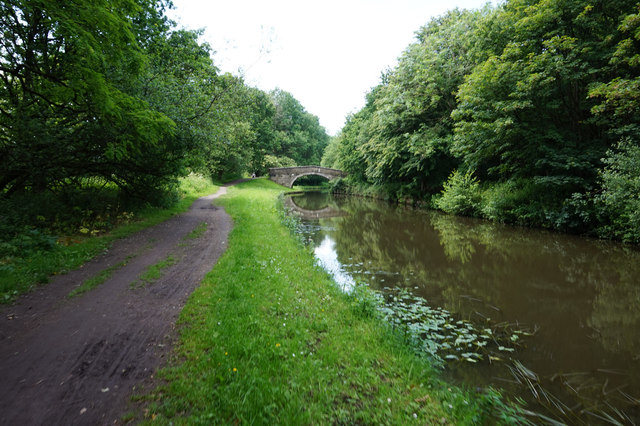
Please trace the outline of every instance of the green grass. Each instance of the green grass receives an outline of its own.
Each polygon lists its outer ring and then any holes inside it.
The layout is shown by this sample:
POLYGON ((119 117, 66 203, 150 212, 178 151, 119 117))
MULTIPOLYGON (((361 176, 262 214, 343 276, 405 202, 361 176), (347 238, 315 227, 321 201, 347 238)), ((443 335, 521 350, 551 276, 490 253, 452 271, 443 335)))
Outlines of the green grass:
POLYGON ((123 267, 133 258, 136 256, 134 255, 130 255, 124 260, 102 271, 97 275, 86 280, 78 287, 70 292, 67 297, 72 298, 89 291, 93 289, 103 283, 112 276, 114 272, 123 267))
POLYGON ((47 283, 52 275, 62 274, 79 267, 86 262, 107 249, 113 241, 162 222, 175 215, 186 211, 189 207, 198 197, 215 192, 219 188, 207 179, 193 175, 182 180, 180 187, 180 200, 173 206, 167 209, 149 208, 137 212, 135 220, 117 227, 108 234, 90 237, 79 235, 69 238, 71 245, 56 244, 52 250, 44 250, 31 254, 27 257, 14 257, 10 259, 0 259, 0 303, 10 303, 20 295, 31 290, 35 285, 47 283))
POLYGON ((178 262, 173 256, 174 255, 169 255, 164 259, 155 264, 149 266, 142 272, 138 278, 138 280, 131 284, 131 288, 139 288, 144 287, 153 283, 161 278, 164 272, 163 271, 172 265, 178 262))
POLYGON ((209 225, 205 222, 201 222, 200 224, 195 227, 192 231, 183 238, 183 240, 191 240, 200 238, 206 231, 208 226, 209 225))
POLYGON ((363 309, 362 298, 343 294, 283 224, 275 207, 277 196, 284 188, 261 178, 230 189, 229 195, 218 201, 235 221, 228 249, 189 300, 180 317, 181 337, 171 364, 158 374, 163 384, 144 397, 143 418, 162 424, 358 424, 433 424, 438 423, 471 424, 496 423, 496 408, 502 404, 495 393, 473 394, 446 385, 438 379, 438 372, 408 347, 405 340, 384 324, 368 309, 363 309))

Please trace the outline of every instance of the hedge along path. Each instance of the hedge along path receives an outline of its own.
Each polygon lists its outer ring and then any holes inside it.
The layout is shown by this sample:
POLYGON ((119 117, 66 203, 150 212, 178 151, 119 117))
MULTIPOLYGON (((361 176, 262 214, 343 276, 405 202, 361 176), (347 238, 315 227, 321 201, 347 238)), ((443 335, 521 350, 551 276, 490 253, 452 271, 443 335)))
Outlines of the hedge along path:
POLYGON ((223 209, 212 205, 213 200, 227 191, 223 186, 217 193, 196 200, 189 210, 160 224, 114 242, 111 248, 76 271, 53 278, 51 283, 23 297, 13 306, 1 307, 0 323, 0 424, 110 424, 119 419, 126 410, 134 388, 150 380, 172 346, 176 320, 187 299, 226 248, 232 221, 223 209), (72 298, 67 296, 87 280, 99 276, 105 269, 109 272, 98 286, 72 298), (161 270, 151 282, 139 286, 140 278, 154 268, 161 270), (171 258, 176 261, 167 265, 167 258, 171 258))
POLYGON ((461 391, 449 389, 434 378, 434 371, 367 311, 366 304, 344 295, 284 226, 275 207, 276 198, 283 188, 267 180, 256 180, 233 187, 229 195, 218 201, 232 216, 234 223, 229 248, 190 299, 180 317, 181 335, 175 356, 169 367, 158 374, 162 381, 155 391, 145 396, 144 415, 154 423, 169 424, 359 424, 434 424, 482 421, 481 409, 461 391))

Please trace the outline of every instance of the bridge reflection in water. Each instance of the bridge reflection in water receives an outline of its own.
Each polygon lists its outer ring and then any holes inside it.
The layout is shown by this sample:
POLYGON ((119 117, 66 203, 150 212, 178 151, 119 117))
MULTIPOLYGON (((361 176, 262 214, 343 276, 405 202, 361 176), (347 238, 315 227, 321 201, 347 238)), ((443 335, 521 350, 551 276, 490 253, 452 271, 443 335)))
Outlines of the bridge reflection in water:
POLYGON ((300 193, 294 193, 285 195, 283 202, 286 208, 304 220, 321 219, 343 216, 347 215, 347 213, 327 204, 323 207, 319 209, 310 209, 299 206, 295 201, 296 195, 304 195, 300 193))

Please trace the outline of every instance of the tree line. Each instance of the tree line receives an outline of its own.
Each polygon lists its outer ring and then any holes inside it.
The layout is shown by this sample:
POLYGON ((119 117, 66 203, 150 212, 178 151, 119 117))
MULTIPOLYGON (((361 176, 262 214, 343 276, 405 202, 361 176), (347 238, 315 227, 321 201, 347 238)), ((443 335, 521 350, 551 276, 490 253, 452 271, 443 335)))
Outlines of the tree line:
POLYGON ((342 169, 351 174, 346 185, 377 188, 393 199, 410 198, 446 212, 636 242, 640 241, 640 8, 636 0, 508 0, 496 7, 487 6, 479 10, 454 10, 430 21, 416 33, 416 41, 407 47, 394 68, 383 73, 380 83, 367 94, 365 107, 348 117, 340 134, 329 142, 323 157, 323 165, 342 169))
MULTIPOLYGON (((212 47, 200 41, 201 31, 179 28, 165 15, 171 0, 0 0, 0 216, 4 224, 24 221, 19 206, 43 197, 63 203, 62 208, 75 208, 79 192, 107 188, 121 196, 158 205, 166 199, 179 177, 195 172, 223 180, 249 173, 263 174, 270 166, 318 163, 329 138, 316 117, 311 114, 289 93, 278 89, 268 93, 245 84, 241 77, 221 72, 212 61, 212 47)), ((83 204, 82 209, 91 210, 92 206, 83 204)))

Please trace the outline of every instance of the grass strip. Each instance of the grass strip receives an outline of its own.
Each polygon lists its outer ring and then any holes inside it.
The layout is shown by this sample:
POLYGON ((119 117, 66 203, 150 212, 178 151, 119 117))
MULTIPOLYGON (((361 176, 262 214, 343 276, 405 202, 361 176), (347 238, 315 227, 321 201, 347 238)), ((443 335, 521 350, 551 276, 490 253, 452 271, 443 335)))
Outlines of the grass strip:
POLYGON ((184 237, 183 236, 183 241, 192 240, 194 240, 200 238, 206 231, 208 226, 207 222, 202 222, 194 228, 191 232, 184 237))
POLYGON ((114 240, 125 237, 146 228, 162 222, 175 215, 186 211, 193 202, 199 197, 213 193, 219 188, 209 180, 196 176, 191 176, 182 180, 180 187, 181 198, 174 206, 165 209, 155 208, 148 208, 136 213, 137 220, 117 227, 105 235, 88 237, 78 236, 78 243, 67 246, 59 244, 52 250, 39 252, 24 258, 14 258, 10 264, 0 264, 0 303, 10 303, 20 295, 27 292, 36 285, 47 283, 51 275, 62 274, 79 267, 86 262, 107 249, 114 240))
POLYGON ((86 280, 78 287, 70 292, 67 297, 72 298, 87 292, 95 288, 106 281, 106 280, 112 276, 114 272, 125 266, 136 255, 131 255, 126 257, 126 259, 102 271, 97 275, 86 280))
POLYGON ((282 223, 275 208, 276 198, 283 188, 267 180, 252 180, 231 189, 229 195, 218 201, 235 220, 228 249, 189 300, 180 317, 181 338, 170 366, 158 373, 163 383, 144 397, 144 418, 158 424, 408 424, 481 424, 495 421, 495 408, 501 404, 496 393, 473 394, 444 384, 428 362, 410 349, 403 338, 387 327, 368 309, 362 309, 362 298, 345 295, 315 262, 311 253, 302 246, 282 223))
POLYGON ((131 288, 140 288, 152 284, 163 276, 163 271, 172 265, 178 262, 173 256, 174 255, 169 255, 168 257, 162 260, 155 264, 148 266, 145 271, 140 274, 137 281, 131 284, 131 288))

